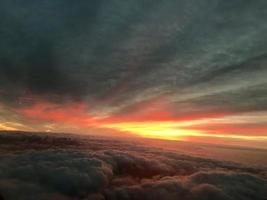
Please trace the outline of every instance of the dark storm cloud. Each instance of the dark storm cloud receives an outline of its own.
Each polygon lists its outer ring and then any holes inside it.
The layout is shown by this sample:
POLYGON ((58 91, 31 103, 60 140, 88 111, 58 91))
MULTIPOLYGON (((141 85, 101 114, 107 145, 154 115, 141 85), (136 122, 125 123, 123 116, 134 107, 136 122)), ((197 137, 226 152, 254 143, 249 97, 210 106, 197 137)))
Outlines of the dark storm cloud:
POLYGON ((22 133, 20 134, 8 135, 2 134, 3 141, 14 141, 3 143, 1 152, 0 165, 0 190, 5 200, 26 199, 97 199, 117 200, 124 199, 148 200, 157 198, 170 200, 182 198, 187 200, 212 199, 232 200, 237 199, 245 199, 262 200, 266 199, 267 183, 265 178, 266 168, 251 167, 229 162, 188 156, 164 150, 141 145, 137 143, 99 138, 80 139, 70 135, 63 136, 35 135, 22 133), (17 142, 24 143, 24 147, 17 149, 17 142))
MULTIPOLYGON (((241 80, 246 79, 246 74, 252 73, 256 76, 246 84, 251 85, 257 78, 260 84, 266 83, 263 79, 266 75, 265 65, 266 45, 266 1, 262 0, 256 2, 236 0, 229 2, 219 0, 213 1, 179 0, 181 1, 138 1, 128 0, 123 2, 117 1, 90 1, 74 2, 70 0, 38 2, 32 0, 27 2, 2 0, 0 4, 0 53, 0 89, 2 101, 13 103, 17 98, 29 95, 42 95, 51 100, 60 100, 71 99, 78 100, 91 98, 104 99, 108 98, 115 102, 124 102, 141 96, 149 90, 164 86, 164 92, 171 92, 175 94, 179 91, 179 97, 183 94, 182 90, 199 85, 197 90, 205 92, 207 87, 211 86, 218 87, 228 84, 234 87, 238 83, 234 78, 238 75, 241 80), (257 61, 244 66, 249 59, 257 61)), ((230 104, 234 107, 239 104, 247 90, 241 90, 237 89, 236 93, 242 93, 239 97, 229 94, 232 100, 230 104)), ((258 102, 259 98, 250 96, 252 107, 262 107, 264 102, 258 102)), ((264 90, 262 96, 261 101, 267 98, 264 90)), ((230 86, 226 91, 232 91, 230 86)), ((253 89, 257 92, 258 86, 253 89)))
MULTIPOLYGON (((18 90, 20 96, 21 90, 36 94, 65 94, 74 97, 81 95, 84 88, 80 86, 79 80, 73 80, 68 70, 60 68, 60 60, 56 48, 59 44, 58 41, 72 30, 81 29, 81 25, 74 23, 73 19, 81 22, 83 18, 87 19, 89 27, 97 9, 101 2, 92 2, 88 5, 83 3, 79 4, 75 4, 70 1, 50 3, 39 3, 32 1, 26 3, 19 1, 14 2, 2 1, 1 4, 1 64, 1 86, 2 90, 13 89, 18 90)), ((18 94, 12 94, 15 96, 18 94)))

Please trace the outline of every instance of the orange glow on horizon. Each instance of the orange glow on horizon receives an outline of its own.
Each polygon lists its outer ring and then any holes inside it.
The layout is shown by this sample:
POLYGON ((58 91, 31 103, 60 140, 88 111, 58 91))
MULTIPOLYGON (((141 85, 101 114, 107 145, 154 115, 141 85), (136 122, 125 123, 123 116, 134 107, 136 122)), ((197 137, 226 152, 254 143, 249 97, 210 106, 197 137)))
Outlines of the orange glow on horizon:
POLYGON ((145 137, 164 139, 175 140, 186 140, 187 135, 188 136, 209 137, 224 138, 228 138, 246 140, 254 140, 256 139, 267 140, 267 136, 253 136, 234 134, 225 134, 207 133, 203 131, 199 130, 193 130, 183 128, 183 126, 179 126, 179 122, 173 122, 169 121, 171 122, 159 122, 137 123, 126 123, 108 124, 103 126, 107 128, 117 129, 117 130, 129 132, 137 134, 140 136, 145 137))
MULTIPOLYGON (((198 113, 193 115, 175 116, 163 101, 156 101, 148 102, 142 105, 136 105, 130 113, 124 112, 120 115, 99 116, 91 113, 88 105, 84 103, 72 103, 60 105, 44 101, 39 101, 35 104, 29 107, 17 110, 18 114, 22 115, 25 119, 29 120, 31 124, 35 124, 38 130, 54 132, 59 132, 67 130, 72 130, 68 127, 78 127, 73 131, 79 129, 79 133, 88 131, 92 128, 103 129, 108 129, 113 131, 122 132, 126 134, 135 135, 142 137, 162 139, 173 140, 191 140, 190 137, 198 137, 205 138, 209 143, 209 138, 241 140, 252 141, 258 141, 260 140, 267 141, 267 126, 260 126, 255 123, 254 125, 247 125, 247 119, 243 116, 237 116, 232 113, 198 113), (154 102, 153 109, 149 104, 154 102), (253 133, 258 130, 259 134, 253 133), (47 123, 42 126, 43 122, 47 123)), ((0 123, 0 129, 21 130, 21 125, 13 123, 0 123)), ((251 121, 255 122, 264 121, 263 116, 257 116, 251 121)), ((250 116, 249 120, 253 119, 250 116)))
POLYGON ((68 124, 76 125, 82 127, 88 127, 88 125, 93 125, 96 121, 96 117, 90 115, 87 111, 87 107, 85 103, 76 103, 61 105, 59 105, 52 103, 42 101, 37 103, 31 107, 22 109, 18 111, 18 112, 22 114, 28 118, 33 120, 37 120, 37 124, 40 120, 51 122, 63 123, 68 124))

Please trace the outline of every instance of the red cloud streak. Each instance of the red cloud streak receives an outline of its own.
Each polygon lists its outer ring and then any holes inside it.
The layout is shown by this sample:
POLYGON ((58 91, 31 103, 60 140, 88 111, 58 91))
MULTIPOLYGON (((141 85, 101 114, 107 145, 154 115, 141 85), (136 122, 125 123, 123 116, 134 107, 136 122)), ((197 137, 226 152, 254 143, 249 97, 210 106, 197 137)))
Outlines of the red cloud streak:
MULTIPOLYGON (((172 112, 171 104, 168 104, 165 98, 156 98, 154 99, 133 105, 124 109, 119 113, 114 114, 107 117, 101 117, 90 114, 88 105, 84 102, 76 103, 66 103, 61 105, 45 101, 40 101, 29 107, 17 110, 17 112, 23 115, 24 118, 30 119, 33 123, 37 124, 41 122, 52 122, 56 124, 65 124, 75 126, 82 128, 97 127, 103 127, 107 124, 130 123, 148 123, 173 122, 178 124, 182 122, 189 122, 202 119, 210 119, 230 116, 234 113, 226 112, 215 113, 202 111, 202 112, 179 114, 172 112)), ((199 131, 210 134, 233 135, 256 136, 266 136, 267 130, 267 126, 263 126, 255 124, 251 125, 249 124, 245 125, 225 124, 215 124, 207 122, 199 125, 190 125, 182 128, 182 129, 199 131)))

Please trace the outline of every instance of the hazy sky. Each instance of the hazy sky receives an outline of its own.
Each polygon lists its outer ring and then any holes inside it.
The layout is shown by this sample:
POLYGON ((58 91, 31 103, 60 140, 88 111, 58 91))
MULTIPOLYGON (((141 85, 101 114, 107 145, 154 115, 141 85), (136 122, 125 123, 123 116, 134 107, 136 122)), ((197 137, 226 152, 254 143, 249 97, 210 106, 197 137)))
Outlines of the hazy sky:
POLYGON ((96 134, 104 130, 110 133, 121 131, 149 137, 235 144, 241 144, 262 147, 267 144, 267 0, 233 0, 229 1, 221 0, 144 0, 100 0, 80 1, 66 0, 44 1, 0 0, 0 129, 42 131, 61 131, 96 134))

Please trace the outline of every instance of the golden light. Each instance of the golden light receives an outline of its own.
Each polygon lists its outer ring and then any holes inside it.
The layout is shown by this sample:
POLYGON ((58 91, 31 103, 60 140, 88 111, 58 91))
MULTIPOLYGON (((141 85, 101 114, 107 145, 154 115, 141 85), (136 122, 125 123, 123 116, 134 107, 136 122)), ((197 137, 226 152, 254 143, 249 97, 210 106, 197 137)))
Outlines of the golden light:
POLYGON ((19 130, 15 127, 19 124, 14 123, 10 123, 9 122, 5 123, 0 123, 0 130, 8 130, 12 131, 19 130))
POLYGON ((267 140, 267 136, 250 136, 235 134, 224 134, 208 133, 198 130, 191 130, 187 128, 183 125, 185 124, 180 124, 176 122, 168 121, 170 122, 147 122, 125 123, 121 123, 105 124, 101 127, 115 129, 121 131, 130 132, 134 134, 138 135, 142 137, 155 138, 161 139, 176 140, 186 140, 186 137, 190 136, 203 137, 229 138, 235 139, 248 140, 267 140))
POLYGON ((116 129, 122 131, 130 132, 138 135, 142 137, 156 138, 160 139, 177 140, 184 140, 183 136, 202 134, 198 131, 190 130, 183 129, 178 127, 176 123, 168 122, 145 122, 141 123, 125 123, 105 124, 104 127, 107 128, 116 129))

